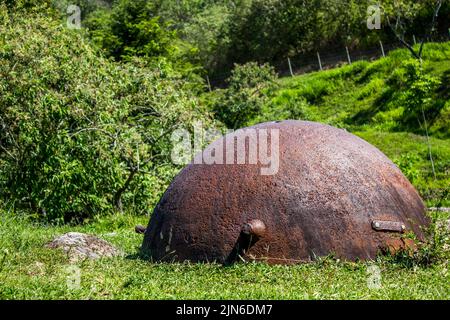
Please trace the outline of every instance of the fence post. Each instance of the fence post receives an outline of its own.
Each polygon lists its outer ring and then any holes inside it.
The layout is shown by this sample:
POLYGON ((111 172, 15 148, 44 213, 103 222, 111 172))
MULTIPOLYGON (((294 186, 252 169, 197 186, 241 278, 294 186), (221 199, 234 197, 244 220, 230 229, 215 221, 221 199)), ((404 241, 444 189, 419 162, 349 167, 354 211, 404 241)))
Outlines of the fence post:
POLYGON ((384 56, 385 58, 385 54, 382 42, 381 40, 379 41, 380 45, 383 58, 384 56))
POLYGON ((292 77, 294 76, 291 64, 290 58, 289 57, 287 58, 289 67, 290 73, 292 77))
POLYGON ((209 77, 207 74, 206 76, 208 88, 210 92, 212 91, 210 82, 209 77))
POLYGON ((320 57, 319 52, 317 52, 317 56, 320 69, 320 70, 324 70, 322 68, 322 65, 320 57))
POLYGON ((414 46, 416 43, 416 38, 414 34, 413 33, 413 38, 414 46))
POLYGON ((346 50, 348 62, 350 65, 352 64, 348 48, 346 45, 346 50))

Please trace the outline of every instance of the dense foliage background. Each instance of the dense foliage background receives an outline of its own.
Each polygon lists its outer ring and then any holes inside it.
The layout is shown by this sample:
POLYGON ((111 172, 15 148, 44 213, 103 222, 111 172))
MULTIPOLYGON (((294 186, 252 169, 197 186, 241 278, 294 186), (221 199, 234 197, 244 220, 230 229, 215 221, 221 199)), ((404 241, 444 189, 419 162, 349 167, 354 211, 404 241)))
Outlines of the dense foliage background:
POLYGON ((206 122, 209 118, 206 112, 202 112, 193 93, 192 84, 170 74, 170 70, 147 67, 148 63, 136 57, 119 64, 102 57, 87 41, 82 33, 68 29, 59 22, 51 9, 42 14, 43 7, 28 9, 25 16, 22 11, 16 13, 3 7, 0 22, 2 30, 0 38, 0 123, 2 130, 0 135, 1 149, 0 153, 2 198, 8 206, 25 207, 51 220, 70 220, 74 218, 84 218, 116 209, 120 211, 127 207, 137 213, 147 213, 153 205, 174 173, 175 168, 170 159, 170 134, 178 127, 189 127, 190 122, 199 118, 206 122))
MULTIPOLYGON (((416 60, 404 49, 374 63, 362 62, 342 68, 297 78, 279 80, 272 65, 290 56, 345 46, 362 48, 377 44, 379 40, 395 40, 393 32, 385 23, 401 16, 403 35, 423 37, 431 20, 434 1, 382 1, 383 29, 370 31, 366 25, 368 1, 364 0, 341 1, 337 0, 236 0, 117 0, 113 1, 69 0, 0 0, 0 182, 2 207, 25 210, 49 221, 80 221, 110 212, 149 213, 174 175, 181 168, 172 163, 170 135, 177 128, 191 128, 194 121, 201 121, 207 126, 237 128, 262 121, 289 118, 319 121, 352 130, 379 147, 395 161, 420 191, 429 205, 448 204, 450 153, 448 144, 450 115, 449 93, 450 57, 449 44, 426 44, 423 62, 416 60), (78 4, 81 14, 81 29, 68 29, 68 5, 78 4), (229 75, 223 89, 211 88, 204 76, 229 75), (403 140, 416 141, 406 153, 392 147, 403 140), (427 134, 431 135, 432 146, 429 151, 424 140, 427 134), (435 172, 430 171, 430 152, 434 159, 435 172)), ((433 33, 446 35, 448 31, 449 1, 444 1, 433 33)))

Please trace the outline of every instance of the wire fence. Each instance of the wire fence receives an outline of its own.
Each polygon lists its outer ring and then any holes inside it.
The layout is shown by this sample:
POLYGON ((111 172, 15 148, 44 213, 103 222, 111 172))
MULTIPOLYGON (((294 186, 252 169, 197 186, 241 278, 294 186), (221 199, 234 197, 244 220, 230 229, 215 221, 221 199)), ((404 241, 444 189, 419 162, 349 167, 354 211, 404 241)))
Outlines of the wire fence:
MULTIPOLYGON (((312 72, 322 70, 332 69, 346 64, 350 64, 354 62, 363 60, 368 61, 373 61, 385 56, 391 51, 401 48, 406 48, 398 41, 386 43, 380 41, 377 46, 367 49, 363 49, 344 47, 336 47, 286 58, 287 59, 272 64, 279 77, 293 76, 312 72)), ((225 81, 231 73, 231 70, 225 70, 211 77, 207 76, 207 83, 209 87, 224 87, 225 81)), ((439 35, 426 39, 426 42, 443 42, 450 41, 450 30, 449 34, 439 35)), ((421 41, 414 36, 410 41, 412 45, 421 41)))

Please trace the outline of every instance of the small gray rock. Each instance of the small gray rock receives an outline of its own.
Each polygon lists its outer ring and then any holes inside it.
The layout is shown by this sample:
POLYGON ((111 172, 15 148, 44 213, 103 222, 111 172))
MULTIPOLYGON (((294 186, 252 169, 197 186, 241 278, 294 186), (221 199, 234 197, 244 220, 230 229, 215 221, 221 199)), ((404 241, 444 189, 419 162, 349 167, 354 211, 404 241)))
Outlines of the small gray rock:
POLYGON ((69 232, 58 237, 46 245, 48 248, 57 249, 61 249, 68 254, 69 260, 74 261, 82 260, 87 258, 90 259, 97 259, 103 257, 112 257, 122 255, 121 251, 116 248, 106 241, 91 235, 75 232, 69 232))

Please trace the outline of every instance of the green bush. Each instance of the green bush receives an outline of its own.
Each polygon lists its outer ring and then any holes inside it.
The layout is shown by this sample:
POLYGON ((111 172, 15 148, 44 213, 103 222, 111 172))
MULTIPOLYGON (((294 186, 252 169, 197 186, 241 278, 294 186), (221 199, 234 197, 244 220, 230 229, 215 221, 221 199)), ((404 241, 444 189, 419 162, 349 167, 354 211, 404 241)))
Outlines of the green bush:
POLYGON ((414 124, 419 124, 421 130, 425 133, 425 121, 432 121, 439 115, 441 106, 434 102, 436 102, 434 93, 440 84, 439 78, 425 73, 417 60, 410 60, 404 64, 405 74, 406 79, 405 84, 407 89, 403 94, 403 104, 405 108, 402 122, 410 127, 414 124))
POLYGON ((424 230, 426 238, 424 242, 419 241, 413 233, 404 236, 414 240, 416 248, 415 250, 409 249, 400 250, 393 255, 385 257, 386 260, 406 267, 412 268, 422 266, 430 266, 433 264, 447 263, 450 258, 450 232, 448 222, 442 214, 442 212, 435 212, 430 214, 431 222, 429 227, 424 230))
POLYGON ((190 59, 189 55, 195 55, 195 48, 190 47, 178 37, 176 29, 167 21, 162 21, 158 13, 158 6, 154 1, 140 0, 117 0, 111 9, 101 8, 89 14, 83 23, 93 42, 107 55, 118 61, 123 60, 128 61, 136 57, 142 57, 149 65, 162 66, 164 71, 183 76, 194 82, 201 82, 197 74, 201 71, 200 67, 191 63, 195 59, 190 59))
POLYGON ((259 65, 253 61, 244 65, 235 65, 231 75, 227 81, 228 85, 227 89, 223 90, 216 100, 213 105, 213 110, 218 120, 222 122, 229 128, 235 129, 243 126, 260 113, 263 106, 267 99, 266 91, 273 89, 275 85, 276 75, 273 68, 267 64, 259 65))
POLYGON ((145 0, 129 1, 131 0, 121 0, 116 2, 115 6, 110 10, 99 10, 85 22, 92 35, 93 39, 97 43, 104 49, 106 53, 118 59, 129 58, 133 56, 144 56, 149 58, 170 55, 174 49, 172 45, 175 38, 175 32, 168 30, 166 25, 160 22, 160 18, 156 14, 156 10, 153 3, 145 0))
POLYGON ((170 161, 170 133, 179 126, 188 125, 194 120, 209 120, 183 81, 161 76, 163 70, 146 68, 144 62, 135 58, 129 63, 116 63, 100 57, 98 52, 92 49, 79 31, 69 30, 47 11, 43 15, 39 9, 15 14, 7 11, 6 6, 0 6, 0 75, 0 176, 1 197, 10 205, 29 208, 49 220, 55 221, 81 219, 116 209, 124 209, 138 213, 150 210, 177 169, 170 161))

